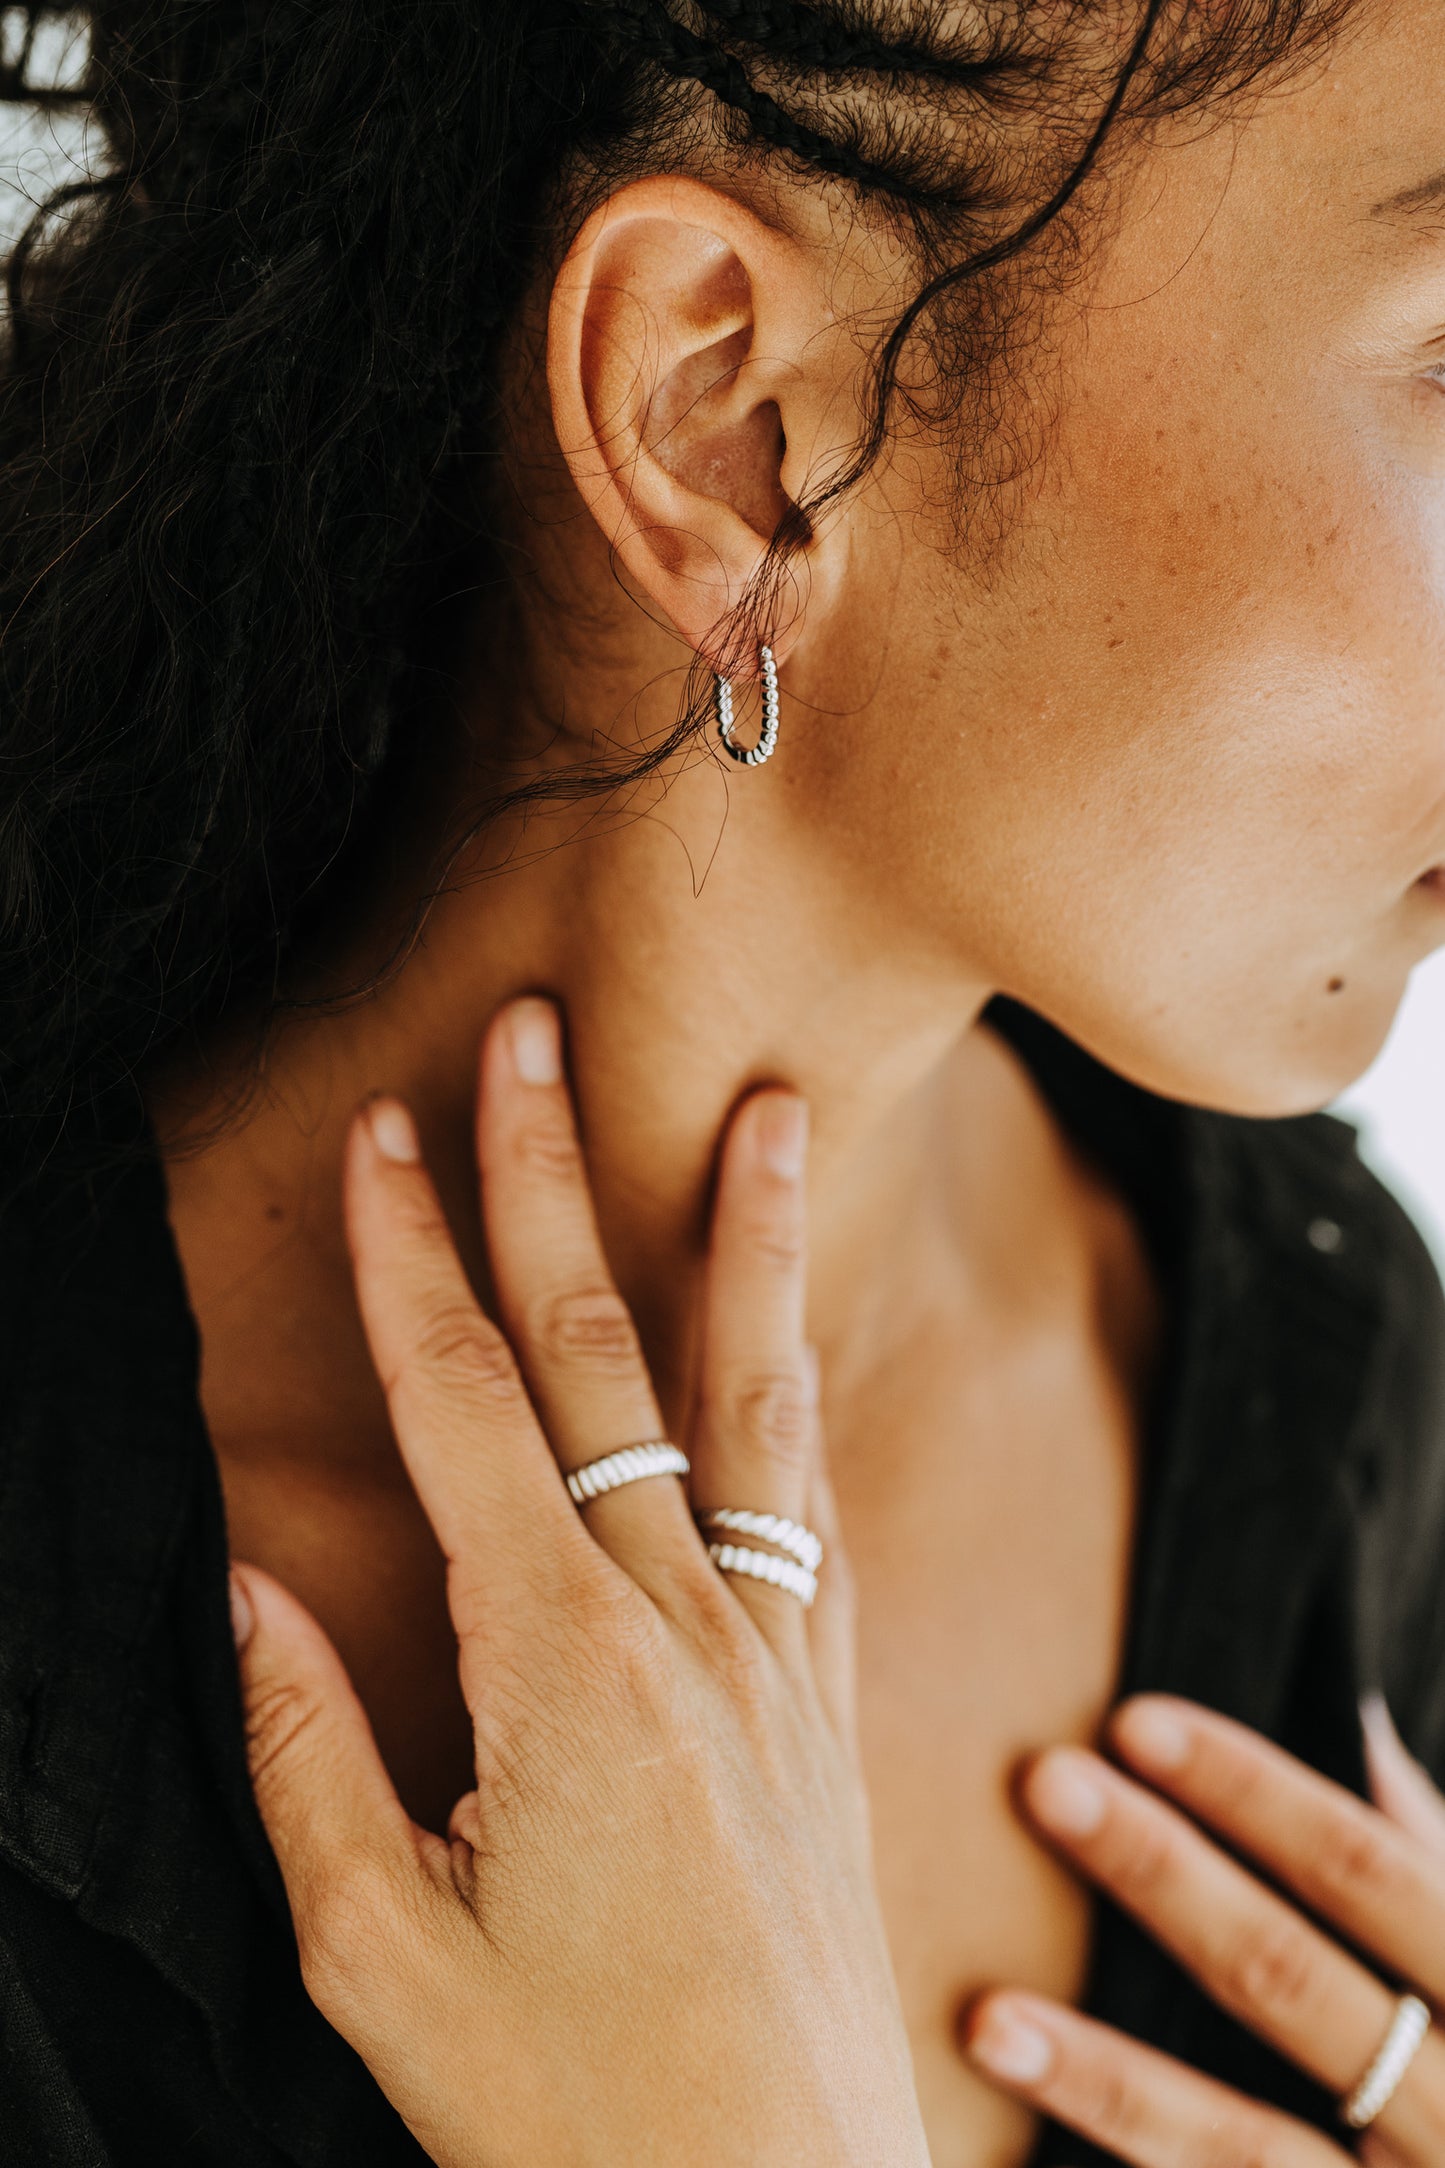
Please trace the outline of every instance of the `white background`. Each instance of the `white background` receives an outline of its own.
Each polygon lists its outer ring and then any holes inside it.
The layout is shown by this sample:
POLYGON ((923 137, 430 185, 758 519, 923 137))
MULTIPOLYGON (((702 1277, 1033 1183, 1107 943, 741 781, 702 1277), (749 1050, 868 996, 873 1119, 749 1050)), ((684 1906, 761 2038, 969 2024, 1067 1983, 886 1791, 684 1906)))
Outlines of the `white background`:
POLYGON ((1370 1071, 1341 1099, 1340 1110, 1359 1125, 1364 1154, 1408 1206, 1434 1250, 1437 1263, 1445 1273, 1445 1021, 1445 954, 1443 950, 1418 967, 1388 1043, 1370 1071))

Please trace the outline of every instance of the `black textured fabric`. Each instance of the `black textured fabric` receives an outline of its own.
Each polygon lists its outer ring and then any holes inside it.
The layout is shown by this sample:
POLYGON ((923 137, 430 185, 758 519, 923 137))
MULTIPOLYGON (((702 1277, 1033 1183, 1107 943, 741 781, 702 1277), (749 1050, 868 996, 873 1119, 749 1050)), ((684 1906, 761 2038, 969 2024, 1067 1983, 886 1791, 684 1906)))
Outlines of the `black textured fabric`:
MULTIPOLYGON (((0 2159, 7 2168, 390 2168, 424 2159, 360 2064, 309 2003, 301 1985, 282 1887, 248 1792, 228 1623, 221 1495, 196 1396, 196 1342, 154 1163, 80 1183, 54 1166, 17 1191, 0 1220, 0 2159)), ((1031 1066, 1069 1131, 1132 1202, 1166 1292, 1167 1357, 1145 1444, 1142 1504, 1123 1685, 1188 1693, 1257 1727, 1356 1789, 1364 1783, 1356 1703, 1364 1687, 1383 1687, 1406 1739, 1437 1774, 1445 1770, 1445 1306, 1430 1258, 1400 1210, 1358 1162, 1349 1128, 1326 1117, 1256 1123, 1179 1108, 1123 1085, 1027 1013, 999 1003, 990 1014, 1031 1066)), ((1328 2127, 1331 2103, 1207 2003, 1172 1963, 1107 1906, 1101 1910, 1088 2005, 1097 2015, 1328 2127)), ((1047 2132, 1038 2161, 1084 2168, 1101 2155, 1047 2132)))

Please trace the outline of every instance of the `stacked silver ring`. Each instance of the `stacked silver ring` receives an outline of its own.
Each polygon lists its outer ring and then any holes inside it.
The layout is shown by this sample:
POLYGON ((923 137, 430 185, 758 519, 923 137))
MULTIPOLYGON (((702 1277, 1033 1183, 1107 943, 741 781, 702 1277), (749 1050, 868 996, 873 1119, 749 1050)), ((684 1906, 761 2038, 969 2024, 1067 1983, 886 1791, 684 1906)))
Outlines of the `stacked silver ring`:
POLYGON ((818 1583, 816 1574, 791 1559, 745 1546, 712 1543, 708 1547, 709 1556, 720 1571, 749 1577, 783 1589, 809 1608, 816 1597, 818 1583))
MULTIPOLYGON (((776 1547, 772 1551, 726 1542, 709 1542, 708 1555, 720 1572, 738 1574, 785 1590, 808 1608, 816 1597, 823 1545, 814 1532, 783 1516, 746 1509, 721 1508, 697 1516, 700 1527, 751 1536, 776 1547)), ((686 1456, 667 1440, 652 1440, 619 1448, 566 1475, 567 1490, 577 1506, 645 1478, 674 1475, 685 1478, 691 1470, 686 1456)))
POLYGON ((696 1515, 700 1528, 755 1537, 776 1547, 768 1552, 751 1546, 715 1541, 708 1543, 709 1555, 720 1571, 741 1574, 787 1591, 808 1609, 817 1597, 817 1574, 823 1558, 823 1544, 813 1531, 785 1517, 751 1509, 721 1508, 696 1515))
POLYGON ((774 1514, 741 1509, 726 1508, 697 1515, 699 1525, 706 1529, 716 1528, 762 1539, 789 1554, 806 1570, 815 1574, 823 1558, 823 1545, 815 1533, 800 1524, 774 1514))

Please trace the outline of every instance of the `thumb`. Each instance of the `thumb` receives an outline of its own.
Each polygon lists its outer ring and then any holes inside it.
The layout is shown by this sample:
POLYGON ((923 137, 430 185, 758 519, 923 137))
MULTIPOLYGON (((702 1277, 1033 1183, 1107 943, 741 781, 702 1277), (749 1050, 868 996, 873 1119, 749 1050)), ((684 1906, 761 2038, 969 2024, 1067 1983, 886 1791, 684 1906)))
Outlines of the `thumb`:
MULTIPOLYGON (((308 1986, 319 2001, 320 1974, 346 1964, 347 1922, 367 1933, 381 1923, 377 1915, 401 1909, 409 1885, 423 1880, 416 1830, 403 1808, 378 1753, 368 1720, 334 1645, 304 1606, 271 1576, 252 1566, 232 1568, 231 1590, 248 1758, 257 1804, 285 1882, 308 1986)), ((374 1932, 367 1946, 374 1957, 374 1932)))

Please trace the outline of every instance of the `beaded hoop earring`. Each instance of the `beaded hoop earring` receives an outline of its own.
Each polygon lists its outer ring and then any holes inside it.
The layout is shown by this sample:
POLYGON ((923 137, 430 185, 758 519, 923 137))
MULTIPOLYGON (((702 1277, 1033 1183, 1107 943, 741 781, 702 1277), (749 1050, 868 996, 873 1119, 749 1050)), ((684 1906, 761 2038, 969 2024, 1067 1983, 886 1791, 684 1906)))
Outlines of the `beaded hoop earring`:
POLYGON ((770 646, 762 645, 759 649, 759 669, 762 703, 762 729, 756 745, 745 749, 735 742, 732 734, 735 722, 731 681, 724 676, 714 675, 714 699, 718 734, 728 754, 738 763, 756 767, 770 759, 776 745, 779 725, 779 695, 776 663, 770 646))

